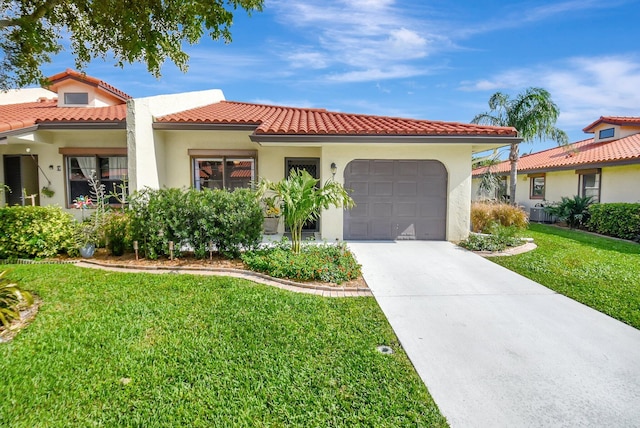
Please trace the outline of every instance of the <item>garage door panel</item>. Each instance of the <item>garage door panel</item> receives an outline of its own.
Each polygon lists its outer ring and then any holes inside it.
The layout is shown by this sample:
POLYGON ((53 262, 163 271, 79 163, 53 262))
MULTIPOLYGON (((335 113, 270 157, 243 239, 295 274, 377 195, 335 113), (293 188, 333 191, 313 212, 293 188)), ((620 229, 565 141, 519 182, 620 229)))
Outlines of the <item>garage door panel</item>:
POLYGON ((402 176, 402 177, 407 176, 414 177, 418 175, 419 171, 419 163, 416 161, 398 161, 396 165, 397 175, 402 176))
POLYGON ((348 211, 348 215, 353 218, 367 218, 369 215, 369 203, 365 202, 361 202, 356 205, 356 206, 352 208, 348 211))
POLYGON ((350 183, 348 188, 350 192, 349 192, 352 197, 356 196, 368 196, 369 192, 369 184, 368 182, 358 181, 354 181, 350 183))
POLYGON ((393 195, 393 181, 380 181, 372 183, 372 193, 370 193, 370 196, 383 197, 389 197, 393 195))
POLYGON ((395 183, 394 196, 401 197, 418 197, 418 184, 414 181, 409 182, 407 181, 399 181, 395 183))
POLYGON ((428 162, 430 163, 421 162, 419 166, 420 171, 420 175, 425 177, 429 176, 440 177, 446 177, 447 173, 446 172, 446 168, 441 163, 437 162, 428 162))
POLYGON ((361 221, 353 220, 349 222, 347 231, 351 239, 368 239, 370 234, 369 231, 368 221, 361 221))
POLYGON ((419 192, 420 195, 427 198, 436 197, 443 199, 446 199, 446 181, 442 180, 435 181, 430 181, 426 184, 420 187, 419 192))
POLYGON ((389 220, 382 220, 374 219, 369 221, 370 229, 370 239, 393 239, 392 234, 392 226, 389 220))
POLYGON ((357 206, 345 213, 344 234, 345 239, 445 239, 446 234, 447 179, 446 170, 439 161, 404 160, 358 160, 349 163, 345 169, 345 187, 353 190, 351 194, 357 206))
POLYGON ((446 235, 445 230, 441 225, 441 219, 435 219, 432 220, 428 219, 421 219, 418 223, 416 229, 416 239, 421 240, 442 240, 446 239, 446 235))
POLYGON ((385 202, 375 202, 371 204, 371 209, 370 216, 374 218, 381 218, 379 217, 386 218, 391 217, 393 213, 393 203, 389 201, 385 202))
POLYGON ((417 216, 427 218, 443 218, 446 214, 446 207, 441 203, 421 203, 419 208, 419 212, 417 216))
POLYGON ((406 217, 415 218, 419 216, 419 210, 418 203, 414 201, 415 202, 400 202, 394 205, 396 209, 395 214, 399 217, 406 217))
POLYGON ((368 176, 370 173, 370 161, 357 160, 349 163, 349 173, 353 176, 368 176))
POLYGON ((394 161, 379 161, 375 160, 377 161, 372 161, 372 165, 370 167, 370 174, 375 175, 390 176, 394 176, 394 161))

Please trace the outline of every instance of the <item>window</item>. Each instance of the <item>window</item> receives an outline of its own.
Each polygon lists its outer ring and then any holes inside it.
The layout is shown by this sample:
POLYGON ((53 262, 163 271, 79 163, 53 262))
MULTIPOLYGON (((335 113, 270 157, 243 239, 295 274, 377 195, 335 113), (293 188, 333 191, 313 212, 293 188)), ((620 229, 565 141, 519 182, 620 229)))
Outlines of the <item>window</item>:
POLYGON ((584 197, 591 196, 593 202, 599 202, 600 194, 600 181, 601 169, 595 169, 591 170, 576 171, 577 174, 579 174, 579 192, 580 196, 584 197))
POLYGON ((194 158, 193 171, 194 171, 193 182, 193 187, 199 190, 205 188, 234 190, 238 188, 249 188, 255 179, 255 160, 252 158, 220 157, 222 158, 194 158))
POLYGON ((496 199, 499 201, 508 200, 509 198, 509 193, 507 185, 507 177, 502 175, 499 179, 498 185, 496 189, 496 199))
POLYGON ((64 94, 64 105, 89 105, 88 93, 80 93, 68 92, 64 94))
POLYGON ((534 176, 530 177, 530 199, 544 199, 545 191, 545 177, 543 174, 538 176, 534 176))
POLYGON ((599 131, 599 139, 604 139, 614 137, 615 129, 613 128, 608 128, 599 131))
MULTIPOLYGON (((89 184, 89 179, 93 174, 98 179, 99 183, 104 185, 106 194, 121 192, 121 186, 126 183, 128 176, 128 172, 127 157, 115 155, 111 156, 79 155, 79 156, 66 156, 68 198, 67 203, 72 206, 74 200, 81 196, 91 196, 91 188, 89 184)), ((111 200, 110 203, 117 203, 117 201, 111 200)))

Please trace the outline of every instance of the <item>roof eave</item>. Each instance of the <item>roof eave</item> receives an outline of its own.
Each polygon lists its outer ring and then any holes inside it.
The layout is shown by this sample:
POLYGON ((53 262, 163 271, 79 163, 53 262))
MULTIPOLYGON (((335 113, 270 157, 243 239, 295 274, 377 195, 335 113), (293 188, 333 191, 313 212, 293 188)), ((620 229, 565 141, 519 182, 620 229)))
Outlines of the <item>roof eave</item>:
MULTIPOLYGON (((576 170, 620 166, 640 164, 640 157, 636 157, 634 158, 623 159, 608 161, 599 161, 588 163, 580 163, 569 165, 557 166, 553 167, 549 166, 545 167, 521 169, 519 168, 517 172, 518 175, 524 175, 534 173, 542 173, 559 171, 576 170)), ((509 175, 511 171, 491 171, 497 175, 509 175)), ((472 174, 472 178, 477 178, 483 175, 484 171, 482 172, 472 174)))
POLYGON ((9 137, 12 136, 25 134, 33 132, 37 130, 38 129, 38 125, 33 125, 26 127, 22 128, 9 130, 0 132, 0 140, 5 140, 9 137))
POLYGON ((343 144, 348 143, 366 144, 393 143, 425 144, 426 143, 467 144, 507 145, 513 143, 518 143, 523 140, 517 137, 509 136, 443 135, 420 135, 380 134, 376 135, 364 134, 252 134, 250 137, 252 141, 256 142, 262 145, 270 145, 300 143, 306 144, 313 143, 343 144))
POLYGON ((111 120, 109 121, 54 121, 42 122, 38 124, 38 129, 43 130, 66 130, 70 129, 77 130, 101 130, 122 129, 126 129, 126 120, 111 120))
POLYGON ((227 131, 225 130, 248 131, 255 131, 260 124, 240 124, 226 123, 222 124, 218 123, 208 123, 204 122, 200 123, 188 122, 155 122, 151 125, 153 129, 162 130, 220 130, 227 131))

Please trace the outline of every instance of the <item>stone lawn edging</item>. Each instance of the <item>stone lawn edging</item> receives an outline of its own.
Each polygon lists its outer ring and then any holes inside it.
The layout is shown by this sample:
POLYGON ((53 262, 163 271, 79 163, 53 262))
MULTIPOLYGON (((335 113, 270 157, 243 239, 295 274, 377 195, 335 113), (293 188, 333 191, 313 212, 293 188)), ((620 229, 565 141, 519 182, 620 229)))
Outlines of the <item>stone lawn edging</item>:
POLYGON ((373 295, 369 288, 357 287, 326 286, 313 283, 301 283, 285 279, 275 278, 268 275, 243 269, 184 266, 180 267, 172 266, 149 266, 108 263, 88 259, 76 261, 74 265, 85 268, 90 268, 121 272, 140 272, 160 274, 164 273, 177 274, 195 274, 204 275, 227 276, 249 280, 263 284, 294 292, 318 295, 325 297, 369 297, 373 295))
POLYGON ((471 251, 483 257, 489 257, 510 256, 525 253, 533 250, 537 248, 536 244, 532 242, 525 242, 524 244, 516 247, 510 247, 504 250, 500 251, 493 252, 489 251, 471 251))

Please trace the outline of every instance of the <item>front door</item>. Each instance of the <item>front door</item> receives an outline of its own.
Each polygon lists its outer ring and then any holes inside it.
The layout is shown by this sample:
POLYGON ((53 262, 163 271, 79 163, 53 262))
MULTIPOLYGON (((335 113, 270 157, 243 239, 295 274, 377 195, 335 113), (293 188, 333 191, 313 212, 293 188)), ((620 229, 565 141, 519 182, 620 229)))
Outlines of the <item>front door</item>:
MULTIPOLYGON (((306 170, 313 178, 319 179, 320 165, 320 158, 285 158, 285 177, 289 176, 291 170, 297 169, 298 170, 306 170)), ((319 231, 319 221, 307 221, 303 227, 303 233, 310 234, 319 231)))
POLYGON ((27 196, 36 195, 33 199, 33 204, 39 205, 39 184, 38 179, 37 156, 27 155, 5 155, 3 159, 4 163, 4 184, 8 186, 11 191, 5 191, 5 199, 7 205, 32 205, 32 199, 27 196))

